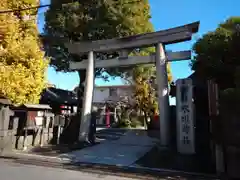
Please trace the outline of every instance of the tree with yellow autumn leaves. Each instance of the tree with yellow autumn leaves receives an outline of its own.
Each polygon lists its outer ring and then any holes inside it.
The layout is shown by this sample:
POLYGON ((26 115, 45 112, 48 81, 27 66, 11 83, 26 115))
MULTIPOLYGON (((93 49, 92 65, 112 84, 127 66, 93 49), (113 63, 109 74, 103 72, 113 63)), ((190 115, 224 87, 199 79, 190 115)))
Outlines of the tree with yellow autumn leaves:
MULTIPOLYGON (((18 104, 27 103, 37 103, 39 100, 40 94, 45 86, 45 75, 49 60, 44 57, 44 53, 41 49, 38 33, 36 21, 36 17, 37 9, 22 11, 7 13, 1 13, 0 16, 0 94, 10 99, 14 103, 18 104)), ((35 0, 1 0, 0 5, 0 10, 7 10, 24 8, 28 7, 37 6, 39 2, 35 0)))
MULTIPOLYGON (((153 65, 141 65, 139 66, 138 66, 133 69, 132 78, 134 98, 136 106, 140 111, 144 113, 146 117, 149 116, 153 115, 153 113, 158 113, 157 90, 156 92, 156 67, 153 65)), ((168 81, 170 82, 172 81, 172 77, 170 69, 170 65, 168 63, 167 67, 168 77, 168 81)))

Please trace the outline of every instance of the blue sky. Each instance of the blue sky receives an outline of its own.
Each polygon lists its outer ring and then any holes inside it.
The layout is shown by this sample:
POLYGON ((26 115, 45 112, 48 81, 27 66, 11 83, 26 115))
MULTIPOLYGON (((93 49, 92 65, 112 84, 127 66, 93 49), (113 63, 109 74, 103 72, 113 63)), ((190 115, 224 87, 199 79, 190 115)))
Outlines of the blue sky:
MULTIPOLYGON (((240 8, 240 0, 193 0, 149 0, 150 2, 152 19, 151 20, 153 24, 156 31, 182 25, 196 21, 200 21, 200 28, 198 33, 194 36, 192 41, 177 44, 168 46, 167 49, 175 51, 183 50, 187 50, 191 49, 194 42, 206 32, 214 30, 218 24, 222 22, 231 16, 240 16, 239 6, 240 8)), ((75 73, 62 73, 56 72, 53 68, 49 67, 48 72, 48 80, 59 88, 72 90, 78 83, 79 81, 78 75, 75 73)), ((189 66, 189 61, 183 61, 181 62, 175 62, 171 64, 172 73, 175 80, 179 78, 184 78, 191 74, 191 70, 189 66)), ((121 84, 123 83, 120 78, 116 78, 116 79, 106 82, 100 79, 96 79, 96 85, 110 85, 121 84)), ((39 18, 38 22, 39 26, 39 29, 41 32, 44 25, 44 9, 39 10, 39 18)), ((41 0, 41 4, 48 4, 50 0, 41 0)))

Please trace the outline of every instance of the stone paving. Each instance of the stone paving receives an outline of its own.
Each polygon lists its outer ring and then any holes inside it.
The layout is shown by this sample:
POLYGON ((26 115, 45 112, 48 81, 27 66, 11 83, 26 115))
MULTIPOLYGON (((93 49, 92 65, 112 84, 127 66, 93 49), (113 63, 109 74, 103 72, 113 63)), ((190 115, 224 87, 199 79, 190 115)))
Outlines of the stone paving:
POLYGON ((68 153, 63 154, 58 157, 63 158, 67 158, 72 161, 76 163, 84 163, 103 164, 108 165, 127 166, 131 166, 140 158, 146 153, 156 144, 158 140, 154 138, 148 137, 146 130, 128 130, 125 135, 114 141, 105 141, 98 145, 75 151, 68 153))

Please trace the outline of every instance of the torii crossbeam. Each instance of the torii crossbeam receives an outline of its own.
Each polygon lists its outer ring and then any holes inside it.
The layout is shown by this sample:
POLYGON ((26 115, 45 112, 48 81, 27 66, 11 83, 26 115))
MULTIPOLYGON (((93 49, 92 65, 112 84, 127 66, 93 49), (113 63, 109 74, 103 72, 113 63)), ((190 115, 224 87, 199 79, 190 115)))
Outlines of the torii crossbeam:
MULTIPOLYGON (((130 66, 134 65, 155 63, 156 61, 155 55, 152 55, 148 56, 131 56, 124 58, 117 58, 105 60, 98 60, 96 59, 94 66, 96 68, 106 68, 117 67, 130 66)), ((191 51, 181 51, 177 52, 172 52, 166 53, 168 62, 182 60, 186 60, 191 59, 191 51)), ((88 64, 88 60, 87 59, 80 62, 70 62, 70 69, 73 70, 86 69, 88 64)))
POLYGON ((190 24, 156 32, 136 35, 122 38, 118 38, 103 40, 84 42, 78 42, 66 43, 65 45, 68 49, 70 53, 79 54, 88 53, 88 60, 81 62, 70 62, 70 68, 74 70, 79 69, 87 69, 84 97, 83 103, 83 107, 79 137, 79 140, 86 140, 88 133, 92 103, 94 83, 94 68, 121 66, 129 66, 137 64, 156 63, 158 91, 158 98, 160 117, 160 144, 164 146, 169 146, 169 110, 168 87, 167 69, 166 64, 167 60, 171 61, 178 60, 186 60, 191 58, 191 54, 190 51, 186 51, 174 53, 165 53, 165 45, 187 41, 191 40, 193 34, 199 31, 199 22, 195 22, 190 24), (145 47, 149 47, 151 46, 155 46, 155 55, 150 56, 128 57, 123 59, 119 58, 110 60, 95 61, 94 52, 118 51, 145 47))

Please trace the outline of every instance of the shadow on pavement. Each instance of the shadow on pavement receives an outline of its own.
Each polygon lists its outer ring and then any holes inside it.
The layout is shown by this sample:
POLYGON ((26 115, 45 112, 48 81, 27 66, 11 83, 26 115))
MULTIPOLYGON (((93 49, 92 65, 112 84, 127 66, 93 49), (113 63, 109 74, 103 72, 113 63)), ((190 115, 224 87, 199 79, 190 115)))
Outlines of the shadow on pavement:
POLYGON ((53 145, 39 146, 33 147, 27 151, 29 152, 27 153, 33 154, 47 156, 58 156, 58 155, 78 150, 85 149, 83 148, 94 146, 100 144, 101 141, 108 140, 117 140, 127 132, 127 129, 118 129, 107 128, 99 130, 96 133, 96 140, 95 144, 83 143, 67 144, 53 145))
POLYGON ((17 158, 16 157, 6 156, 0 156, 0 159, 11 160, 16 160, 17 158))
POLYGON ((99 142, 94 143, 96 144, 83 143, 79 143, 68 145, 49 145, 41 147, 40 146, 36 147, 34 147, 27 152, 31 154, 32 154, 48 156, 56 156, 60 154, 71 152, 76 150, 80 150, 84 148, 93 146, 99 144, 99 142))
POLYGON ((159 130, 148 130, 147 133, 148 136, 152 138, 160 139, 160 134, 159 130))
POLYGON ((105 140, 118 140, 120 138, 125 135, 125 133, 129 130, 127 129, 110 128, 105 128, 103 129, 97 130, 96 135, 97 138, 105 140))
POLYGON ((182 155, 174 151, 165 150, 161 149, 156 146, 153 148, 135 163, 138 165, 144 167, 161 169, 161 168, 181 171, 198 173, 213 174, 215 173, 213 166, 210 162, 207 161, 205 157, 202 157, 198 155, 182 155))

